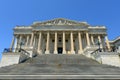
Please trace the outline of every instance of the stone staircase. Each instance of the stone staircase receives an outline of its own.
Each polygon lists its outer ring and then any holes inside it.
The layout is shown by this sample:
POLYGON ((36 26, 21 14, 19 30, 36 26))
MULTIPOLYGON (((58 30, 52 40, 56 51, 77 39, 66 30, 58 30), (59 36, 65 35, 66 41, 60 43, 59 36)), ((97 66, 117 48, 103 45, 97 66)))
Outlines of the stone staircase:
POLYGON ((9 66, 1 68, 0 69, 0 78, 5 79, 38 79, 99 79, 97 78, 103 79, 101 78, 109 79, 113 77, 114 78, 120 78, 120 68, 118 67, 117 67, 106 65, 101 64, 92 59, 88 58, 83 55, 75 54, 42 54, 44 55, 39 55, 35 57, 31 58, 30 58, 26 61, 22 63, 9 66), (12 76, 7 76, 7 75, 11 75, 12 76), (76 76, 71 76, 74 75, 76 76), (2 76, 3 75, 5 76, 2 76), (17 75, 19 76, 16 76, 17 75))
POLYGON ((45 54, 41 55, 36 56, 38 57, 31 58, 24 63, 29 63, 44 64, 78 64, 87 65, 100 64, 94 60, 87 58, 83 55, 75 54, 45 54))

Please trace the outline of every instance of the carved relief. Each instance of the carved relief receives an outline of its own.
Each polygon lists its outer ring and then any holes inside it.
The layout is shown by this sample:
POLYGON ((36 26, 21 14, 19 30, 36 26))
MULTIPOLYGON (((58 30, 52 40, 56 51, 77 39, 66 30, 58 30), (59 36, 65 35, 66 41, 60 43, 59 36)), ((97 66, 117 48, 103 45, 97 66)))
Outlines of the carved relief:
POLYGON ((34 24, 32 25, 34 26, 47 25, 86 25, 84 26, 89 25, 87 23, 79 22, 65 19, 61 18, 59 18, 57 19, 51 20, 43 22, 37 22, 34 24))

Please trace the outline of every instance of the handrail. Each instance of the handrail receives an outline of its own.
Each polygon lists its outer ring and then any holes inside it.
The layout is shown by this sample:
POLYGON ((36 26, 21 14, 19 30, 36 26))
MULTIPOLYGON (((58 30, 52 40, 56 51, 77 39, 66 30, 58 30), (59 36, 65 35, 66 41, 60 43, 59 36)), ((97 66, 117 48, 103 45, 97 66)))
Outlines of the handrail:
POLYGON ((99 48, 97 49, 90 54, 92 54, 96 52, 117 52, 115 51, 109 51, 104 49, 106 48, 99 48))
MULTIPOLYGON (((13 52, 14 49, 12 48, 4 48, 3 52, 5 53, 12 52, 13 52)), ((16 49, 17 49, 17 48, 16 47, 16 49)))
POLYGON ((24 52, 28 54, 26 55, 30 55, 30 53, 23 49, 20 50, 24 52))
POLYGON ((101 50, 99 49, 97 49, 90 54, 93 54, 97 52, 101 50))

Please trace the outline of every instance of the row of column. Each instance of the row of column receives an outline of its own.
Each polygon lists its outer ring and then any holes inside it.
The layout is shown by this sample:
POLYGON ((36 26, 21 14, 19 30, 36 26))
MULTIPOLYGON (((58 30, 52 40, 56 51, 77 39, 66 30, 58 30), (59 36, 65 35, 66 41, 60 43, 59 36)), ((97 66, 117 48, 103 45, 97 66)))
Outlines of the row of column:
MULTIPOLYGON (((73 36, 73 32, 70 33, 70 37, 71 41, 70 39, 71 43, 71 53, 74 54, 75 54, 74 47, 73 36)), ((50 35, 48 31, 47 33, 47 37, 46 48, 45 54, 49 54, 49 39, 50 35)), ((65 54, 66 54, 66 47, 65 36, 65 32, 63 32, 62 36, 63 34, 63 49, 62 53, 65 54)), ((55 37, 54 50, 54 54, 57 54, 58 53, 57 48, 57 32, 55 32, 55 37)), ((82 52, 82 45, 81 38, 79 38, 80 40, 79 39, 80 43, 79 41, 80 45, 80 50, 81 48, 80 52, 81 50, 82 52)), ((38 48, 38 52, 40 49, 41 48, 38 48)), ((39 36, 39 41, 41 39, 39 36)), ((82 36, 80 35, 79 35, 80 37, 82 36)))
MULTIPOLYGON (((78 37, 79 47, 78 52, 80 55, 83 51, 82 43, 81 32, 78 32, 78 37)), ((34 37, 34 33, 31 34, 31 40, 29 35, 27 35, 27 37, 25 45, 27 46, 30 38, 30 46, 33 46, 34 41, 33 43, 34 40, 35 42, 34 37)), ((74 54, 75 54, 74 47, 73 36, 73 32, 70 32, 70 39, 71 43, 70 41, 71 45, 71 53, 74 54)), ((47 36, 46 49, 45 53, 47 54, 51 53, 49 51, 49 46, 50 34, 51 33, 47 32, 47 36)), ((40 53, 42 53, 41 46, 41 40, 42 36, 41 38, 42 34, 43 33, 39 32, 38 47, 37 51, 38 49, 38 53, 42 54, 40 53)), ((63 32, 62 35, 63 39, 62 37, 63 41, 63 49, 62 53, 65 54, 66 54, 66 44, 65 39, 66 41, 65 36, 65 32, 63 32)), ((57 54, 58 53, 57 46, 57 32, 55 32, 55 37, 54 50, 54 54, 57 54)), ((87 46, 90 46, 90 41, 88 32, 86 32, 86 34, 87 46)), ((108 49, 110 49, 110 45, 107 36, 106 38, 106 42, 108 49)), ((12 49, 14 45, 15 39, 15 38, 14 36, 10 47, 12 49)), ((92 44, 95 44, 94 41, 93 35, 91 35, 91 40, 92 44)), ((101 41, 102 43, 100 35, 98 35, 98 39, 100 43, 101 41)), ((21 37, 20 35, 19 40, 17 38, 17 41, 19 41, 18 44, 22 39, 22 35, 21 37)), ((19 46, 17 43, 17 48, 19 48, 19 46)), ((102 48, 102 44, 100 44, 101 49, 102 48)))
MULTIPOLYGON (((78 52, 80 55, 83 51, 82 45, 81 32, 78 32, 78 36, 79 48, 78 52)), ((49 46, 50 34, 51 33, 47 32, 47 36, 46 49, 45 54, 49 54, 50 53, 49 48, 49 46)), ((70 41, 71 45, 71 53, 74 54, 75 54, 74 47, 73 36, 73 32, 71 32, 70 35, 70 39, 71 43, 70 41)), ((63 49, 62 53, 65 54, 66 54, 66 47, 65 36, 65 32, 62 33, 63 41, 63 49)), ((57 48, 57 32, 55 32, 55 37, 54 50, 54 54, 57 54, 58 53, 57 48)), ((39 43, 38 48, 38 52, 41 53, 40 44, 41 46, 40 40, 41 42, 41 31, 39 35, 39 40, 38 45, 39 43)), ((90 45, 89 35, 88 32, 86 32, 87 46, 91 46, 90 45)), ((93 36, 91 36, 91 40, 94 45, 94 40, 93 36)), ((100 42, 102 42, 100 36, 98 36, 99 43, 100 42)), ((102 49, 102 45, 101 43, 101 47, 102 49)))

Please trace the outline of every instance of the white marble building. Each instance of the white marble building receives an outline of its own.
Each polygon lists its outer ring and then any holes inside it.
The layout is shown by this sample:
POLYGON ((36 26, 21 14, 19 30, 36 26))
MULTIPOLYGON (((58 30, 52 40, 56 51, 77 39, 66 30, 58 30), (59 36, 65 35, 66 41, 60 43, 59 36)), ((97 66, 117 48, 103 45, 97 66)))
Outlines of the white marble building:
POLYGON ((90 25, 86 22, 80 22, 66 19, 62 18, 58 18, 52 20, 40 22, 34 22, 32 25, 28 26, 16 26, 14 29, 14 33, 12 41, 10 48, 10 51, 6 52, 3 52, 2 59, 0 65, 0 67, 2 67, 20 63, 25 60, 36 55, 41 55, 45 56, 44 54, 48 55, 48 56, 52 54, 65 54, 61 56, 70 54, 71 55, 81 55, 81 54, 85 56, 93 59, 97 61, 101 64, 105 64, 115 66, 120 67, 120 54, 117 52, 110 52, 112 49, 112 45, 118 45, 120 41, 120 38, 113 41, 109 41, 107 37, 106 27, 104 26, 94 26, 90 25), (101 51, 100 52, 100 47, 103 50, 101 51), (98 44, 99 41, 99 46, 98 44), (105 48, 105 53, 104 51, 105 48))
POLYGON ((111 41, 109 41, 110 45, 112 51, 116 51, 120 53, 120 37, 117 37, 117 38, 111 41))
MULTIPOLYGON (((97 45, 98 41, 100 42, 100 47, 102 48, 106 48, 105 45, 105 41, 106 39, 107 49, 110 50, 110 45, 107 37, 106 28, 105 26, 94 26, 90 25, 86 22, 80 22, 66 19, 62 18, 57 18, 52 20, 40 22, 34 22, 32 25, 28 26, 16 26, 14 29, 14 34, 11 46, 11 48, 20 48, 20 44, 21 42, 25 44, 22 45, 22 48, 32 53, 33 53, 34 50, 37 54, 82 54, 85 48, 88 47, 95 45, 97 45)), ((15 51, 17 51, 16 49, 15 51)))

